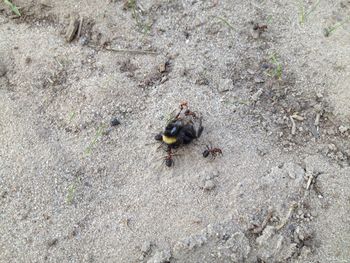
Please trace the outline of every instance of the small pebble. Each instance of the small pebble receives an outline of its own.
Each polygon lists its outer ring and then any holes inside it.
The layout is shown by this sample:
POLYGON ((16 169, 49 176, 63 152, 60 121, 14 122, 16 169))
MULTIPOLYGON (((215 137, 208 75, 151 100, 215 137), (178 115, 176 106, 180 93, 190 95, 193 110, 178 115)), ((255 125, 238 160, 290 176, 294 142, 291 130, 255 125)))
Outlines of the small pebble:
POLYGON ((141 252, 145 254, 146 254, 150 251, 151 247, 151 245, 152 245, 150 241, 146 241, 142 244, 141 248, 141 252))
POLYGON ((218 86, 217 88, 219 92, 226 92, 232 89, 233 85, 233 81, 230 79, 221 79, 219 82, 218 86))
POLYGON ((318 99, 322 99, 323 98, 323 94, 319 92, 316 94, 316 96, 318 99))
POLYGON ((67 28, 65 38, 67 42, 71 42, 75 37, 78 30, 79 25, 79 21, 77 17, 73 16, 72 16, 70 20, 70 22, 67 28))
POLYGON ((251 96, 251 98, 254 102, 258 101, 260 97, 263 93, 263 91, 264 90, 260 89, 258 91, 251 96))
POLYGON ((254 80, 255 83, 264 83, 265 81, 263 78, 259 77, 255 77, 254 80))
POLYGON ((166 63, 161 63, 158 67, 159 72, 162 73, 166 72, 167 68, 166 67, 166 63))
POLYGON ((256 72, 252 69, 247 69, 247 71, 249 74, 254 75, 255 73, 256 72))
POLYGON ((207 191, 209 191, 215 188, 216 185, 215 184, 212 180, 207 180, 204 185, 203 189, 207 191))
POLYGON ((88 44, 89 43, 89 39, 85 36, 83 36, 79 38, 79 41, 80 45, 84 46, 88 44))
POLYGON ((330 151, 335 151, 333 152, 337 151, 337 149, 336 145, 332 144, 330 144, 329 143, 328 148, 330 151))
POLYGON ((110 123, 112 127, 113 126, 116 126, 120 124, 120 122, 117 118, 113 118, 110 123))

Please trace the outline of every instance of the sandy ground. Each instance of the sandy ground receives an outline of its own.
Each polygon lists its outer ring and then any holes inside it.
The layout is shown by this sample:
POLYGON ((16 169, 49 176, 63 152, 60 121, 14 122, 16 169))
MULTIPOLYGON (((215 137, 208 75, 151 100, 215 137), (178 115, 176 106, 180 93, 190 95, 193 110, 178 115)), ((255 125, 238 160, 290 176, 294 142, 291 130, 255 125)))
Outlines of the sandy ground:
POLYGON ((0 5, 0 262, 288 262, 350 262, 350 103, 350 43, 350 1, 284 1, 192 0, 87 1, 15 0, 23 16, 17 19, 4 2, 0 5), (204 133, 196 143, 178 150, 174 167, 168 169, 161 160, 164 153, 154 141, 154 135, 162 130, 170 113, 177 108, 181 100, 188 100, 191 109, 204 115, 204 133), (83 17, 80 37, 68 43, 65 36, 70 20, 83 17), (201 153, 209 142, 222 149, 224 155, 212 161, 203 158, 201 153), (109 122, 116 117, 121 124, 112 127, 109 122), (325 37, 325 28, 337 28, 325 37))

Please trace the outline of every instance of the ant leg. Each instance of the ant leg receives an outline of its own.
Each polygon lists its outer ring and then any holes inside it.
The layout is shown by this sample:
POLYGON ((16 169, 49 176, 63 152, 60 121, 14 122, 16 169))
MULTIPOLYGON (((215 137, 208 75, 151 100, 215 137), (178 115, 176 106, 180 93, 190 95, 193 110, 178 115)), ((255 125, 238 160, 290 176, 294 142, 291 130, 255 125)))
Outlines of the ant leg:
POLYGON ((202 117, 200 117, 199 120, 199 125, 196 136, 197 139, 200 137, 204 129, 204 127, 202 125, 202 117))
POLYGON ((215 158, 214 155, 210 150, 210 159, 212 162, 215 158))
POLYGON ((213 149, 212 143, 210 140, 208 145, 207 146, 209 151, 210 149, 210 152, 214 153, 214 151, 212 151, 213 149))
POLYGON ((166 144, 164 142, 160 142, 162 143, 157 147, 157 151, 158 150, 164 146, 166 144))
POLYGON ((197 135, 196 137, 199 138, 201 135, 204 129, 204 128, 205 127, 201 126, 198 128, 197 135))

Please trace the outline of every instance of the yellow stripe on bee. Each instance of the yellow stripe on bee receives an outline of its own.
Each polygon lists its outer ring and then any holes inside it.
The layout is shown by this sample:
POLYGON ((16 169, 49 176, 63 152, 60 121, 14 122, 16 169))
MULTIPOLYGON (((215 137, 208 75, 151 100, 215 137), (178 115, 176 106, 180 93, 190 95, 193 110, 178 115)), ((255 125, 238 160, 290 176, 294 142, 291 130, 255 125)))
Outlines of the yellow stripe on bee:
POLYGON ((165 142, 167 144, 174 144, 176 141, 176 137, 170 137, 163 135, 162 140, 163 138, 163 142, 165 142))

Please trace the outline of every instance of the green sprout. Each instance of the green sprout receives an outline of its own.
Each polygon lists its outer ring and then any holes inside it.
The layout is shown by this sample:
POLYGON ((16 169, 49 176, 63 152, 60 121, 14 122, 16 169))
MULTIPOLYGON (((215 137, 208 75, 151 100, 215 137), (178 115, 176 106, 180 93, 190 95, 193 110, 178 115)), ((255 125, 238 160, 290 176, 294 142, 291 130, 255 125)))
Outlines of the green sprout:
POLYGON ((347 19, 346 19, 343 21, 332 26, 328 27, 324 29, 324 36, 327 37, 328 37, 334 32, 345 24, 350 21, 350 17, 347 19))
POLYGON ((97 130, 93 139, 90 143, 88 147, 85 150, 85 154, 89 154, 91 153, 93 148, 96 144, 99 138, 103 135, 104 131, 104 127, 102 124, 97 130))
POLYGON ((266 24, 268 24, 272 23, 273 19, 272 15, 270 15, 267 17, 266 24))
POLYGON ((282 79, 282 77, 283 69, 281 64, 278 60, 276 54, 273 54, 270 58, 271 62, 274 66, 274 67, 270 73, 271 75, 280 80, 282 79))
POLYGON ((72 122, 72 121, 75 117, 76 116, 76 112, 71 112, 68 117, 68 124, 72 122))
POLYGON ((233 25, 225 18, 217 16, 214 16, 212 17, 218 19, 231 29, 233 30, 235 29, 233 25))
POLYGON ((70 205, 73 203, 78 184, 81 183, 81 179, 80 177, 76 177, 74 181, 71 185, 68 186, 66 198, 66 203, 70 205))
POLYGON ((76 185, 74 184, 70 185, 68 188, 68 192, 66 198, 66 203, 70 205, 72 204, 75 196, 76 189, 76 185))
POLYGON ((144 13, 141 7, 137 4, 137 0, 127 0, 124 6, 125 6, 125 9, 131 9, 133 18, 135 19, 137 27, 141 30, 141 32, 145 33, 145 34, 149 33, 153 24, 153 22, 145 22, 143 18, 142 19, 142 14, 144 13))
POLYGON ((18 16, 21 16, 21 12, 20 14, 18 7, 13 3, 12 2, 11 0, 4 0, 4 3, 8 5, 12 11, 13 12, 18 16))
POLYGON ((304 5, 300 2, 299 3, 299 24, 301 24, 305 23, 308 18, 312 12, 314 12, 318 6, 320 2, 320 0, 318 0, 315 4, 311 6, 311 7, 308 11, 306 10, 304 5))

